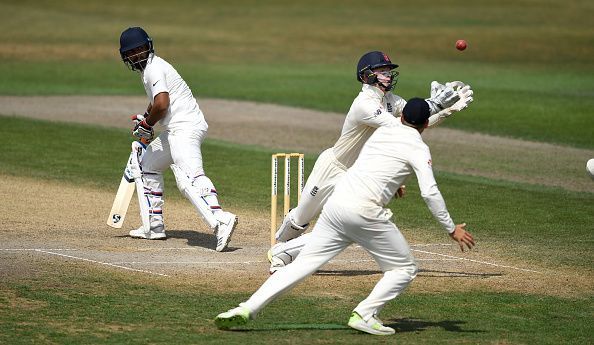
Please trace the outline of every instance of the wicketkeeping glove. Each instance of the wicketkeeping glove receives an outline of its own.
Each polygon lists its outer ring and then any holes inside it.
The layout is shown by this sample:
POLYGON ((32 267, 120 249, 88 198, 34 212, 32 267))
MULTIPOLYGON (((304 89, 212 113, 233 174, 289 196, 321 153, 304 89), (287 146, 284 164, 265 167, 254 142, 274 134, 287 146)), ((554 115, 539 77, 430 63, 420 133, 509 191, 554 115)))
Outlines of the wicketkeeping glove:
POLYGON ((154 131, 153 127, 148 124, 145 119, 142 120, 136 123, 135 127, 133 128, 132 133, 135 137, 147 139, 145 140, 150 141, 154 138, 154 131))
POLYGON ((460 96, 460 99, 450 107, 447 108, 439 112, 440 117, 447 117, 451 115, 455 112, 458 112, 468 107, 468 106, 473 100, 473 92, 469 85, 465 85, 457 91, 460 96))
POLYGON ((454 88, 457 85, 450 83, 446 83, 446 85, 441 84, 435 80, 431 84, 431 93, 430 98, 426 100, 430 107, 431 113, 432 115, 446 108, 448 108, 458 101, 461 98, 454 88))

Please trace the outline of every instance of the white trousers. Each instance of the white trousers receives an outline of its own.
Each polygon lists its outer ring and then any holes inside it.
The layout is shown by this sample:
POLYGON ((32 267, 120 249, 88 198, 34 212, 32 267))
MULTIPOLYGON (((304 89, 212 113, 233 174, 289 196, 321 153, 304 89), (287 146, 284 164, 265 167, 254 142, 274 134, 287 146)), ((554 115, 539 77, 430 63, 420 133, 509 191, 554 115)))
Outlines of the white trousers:
POLYGON ((299 202, 296 208, 291 210, 290 215, 295 223, 301 226, 307 224, 315 218, 321 211, 328 198, 331 194, 338 179, 346 171, 346 167, 335 159, 332 147, 321 153, 315 163, 305 185, 299 202))
POLYGON ((163 225, 162 207, 164 203, 163 198, 163 173, 172 164, 176 164, 192 181, 202 191, 213 211, 220 209, 215 188, 210 179, 204 174, 201 146, 207 134, 207 126, 187 126, 164 131, 148 145, 141 162, 143 181, 145 188, 145 193, 148 198, 151 227, 163 225))
POLYGON ((363 247, 374 259, 384 274, 367 298, 360 303, 354 310, 366 320, 379 313, 387 302, 397 297, 416 276, 417 268, 408 244, 396 226, 388 219, 374 219, 362 216, 357 211, 346 208, 338 202, 331 199, 324 207, 320 217, 313 230, 310 238, 300 254, 294 262, 278 270, 245 302, 241 304, 249 309, 253 317, 270 302, 293 287, 308 276, 315 272, 322 266, 351 244, 356 243, 363 247))

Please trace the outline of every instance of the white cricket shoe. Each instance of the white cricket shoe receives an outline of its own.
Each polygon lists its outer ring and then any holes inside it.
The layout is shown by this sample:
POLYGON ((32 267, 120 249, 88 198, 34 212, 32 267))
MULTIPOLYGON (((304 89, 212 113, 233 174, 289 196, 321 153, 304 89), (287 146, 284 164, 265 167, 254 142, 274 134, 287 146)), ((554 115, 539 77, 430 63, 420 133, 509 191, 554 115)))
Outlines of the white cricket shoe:
POLYGON ((139 238, 153 240, 162 240, 166 239, 166 233, 165 235, 164 225, 163 227, 162 225, 157 227, 151 228, 149 232, 145 232, 143 227, 142 226, 139 228, 135 230, 131 230, 129 233, 130 236, 134 238, 139 238))
POLYGON ((395 333, 395 329, 383 325, 380 320, 373 316, 367 321, 363 320, 363 319, 357 312, 353 312, 348 322, 348 326, 357 330, 367 333, 375 335, 390 335, 395 333))
POLYGON ((238 222, 238 218, 235 214, 228 212, 224 212, 223 216, 220 219, 215 233, 217 238, 216 251, 220 252, 226 249, 229 242, 238 222))
POLYGON ((228 330, 234 327, 241 326, 247 324, 250 318, 250 312, 248 308, 241 306, 239 306, 226 312, 219 314, 215 319, 215 325, 220 329, 224 330, 228 330))

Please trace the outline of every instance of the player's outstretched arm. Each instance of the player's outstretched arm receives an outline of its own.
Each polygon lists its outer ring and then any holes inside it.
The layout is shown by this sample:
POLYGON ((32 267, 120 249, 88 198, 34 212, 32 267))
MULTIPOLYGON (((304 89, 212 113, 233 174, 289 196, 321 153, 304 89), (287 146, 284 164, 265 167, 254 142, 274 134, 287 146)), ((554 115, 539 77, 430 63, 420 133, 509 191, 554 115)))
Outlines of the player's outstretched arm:
POLYGON ((450 233, 450 237, 459 244, 461 250, 464 251, 465 244, 470 250, 475 244, 472 234, 465 230, 466 223, 456 224, 454 231, 450 233))

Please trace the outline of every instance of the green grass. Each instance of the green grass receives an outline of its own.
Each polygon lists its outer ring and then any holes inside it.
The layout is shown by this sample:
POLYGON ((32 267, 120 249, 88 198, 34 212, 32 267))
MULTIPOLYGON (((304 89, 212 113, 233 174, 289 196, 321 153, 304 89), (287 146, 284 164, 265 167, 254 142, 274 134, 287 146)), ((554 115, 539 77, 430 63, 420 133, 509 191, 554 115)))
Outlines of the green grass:
MULTIPOLYGON (((401 76, 395 93, 407 98, 418 96, 429 97, 429 83, 435 79, 440 81, 460 79, 472 84, 475 91, 475 101, 469 109, 457 115, 454 121, 446 121, 443 126, 498 135, 569 145, 586 148, 594 147, 594 137, 591 133, 594 123, 591 111, 594 107, 594 80, 588 75, 573 71, 524 70, 517 67, 504 69, 496 66, 467 63, 433 64, 428 68, 419 63, 401 67, 401 76)), ((307 65, 299 69, 286 65, 226 65, 212 64, 208 65, 180 64, 179 70, 191 86, 197 98, 208 97, 248 100, 310 108, 341 113, 346 113, 361 86, 355 81, 351 66, 307 65)), ((23 62, 10 62, 0 65, 0 73, 6 77, 0 80, 0 94, 24 95, 81 94, 118 94, 144 95, 138 75, 125 69, 121 63, 112 63, 56 63, 28 68, 28 64, 23 62)))
MULTIPOLYGON (((270 304, 257 319, 238 331, 226 332, 216 330, 212 321, 214 316, 248 298, 247 294, 231 294, 208 289, 188 283, 177 284, 174 288, 164 281, 138 282, 133 277, 122 274, 110 274, 72 263, 69 270, 38 274, 34 279, 24 279, 17 281, 3 280, 0 284, 0 342, 14 344, 47 343, 74 344, 170 344, 174 338, 176 343, 225 344, 287 344, 300 343, 323 344, 342 344, 413 343, 418 344, 453 343, 491 344, 495 343, 530 344, 583 344, 589 341, 594 330, 590 321, 593 300, 576 300, 507 293, 472 292, 463 294, 454 292, 436 295, 427 293, 406 293, 387 305, 382 313, 385 323, 397 329, 399 333, 389 338, 378 338, 358 333, 345 326, 350 312, 366 294, 355 289, 343 290, 344 298, 308 297, 293 293, 270 304)), ((40 262, 38 268, 52 263, 40 262)))
MULTIPOLYGON (((158 54, 175 64, 197 96, 260 101, 344 113, 360 87, 354 79, 354 66, 364 51, 384 49, 400 66, 401 77, 396 92, 406 98, 428 94, 430 80, 464 80, 473 86, 476 100, 472 107, 444 125, 454 128, 586 148, 594 147, 592 110, 594 103, 594 33, 590 24, 594 6, 589 0, 447 1, 284 1, 263 0, 201 1, 138 2, 107 0, 102 2, 10 0, 0 2, 0 95, 144 95, 138 76, 126 70, 117 53, 119 33, 130 25, 143 25, 153 37, 158 54), (469 48, 461 54, 452 47, 459 37, 469 41, 469 48)), ((482 291, 404 294, 384 309, 387 323, 401 331, 394 337, 381 339, 361 335, 343 327, 352 308, 366 293, 360 285, 343 292, 345 298, 309 297, 294 293, 271 304, 258 320, 239 332, 216 332, 210 319, 248 296, 211 290, 205 282, 172 285, 161 281, 147 283, 133 275, 101 271, 82 264, 69 264, 69 270, 56 270, 51 260, 39 262, 32 277, 0 279, 0 343, 20 344, 41 343, 79 344, 124 343, 235 343, 249 344, 330 343, 582 344, 592 342, 592 294, 581 299, 482 291)), ((591 194, 458 175, 437 173, 439 184, 455 221, 465 221, 480 242, 507 249, 502 254, 532 266, 590 273, 594 259, 592 252, 594 202, 591 194)), ((67 124, 59 124, 0 116, 4 149, 0 151, 0 174, 32 177, 102 189, 116 189, 129 149, 128 131, 67 124)), ((208 140, 203 145, 205 169, 212 178, 226 207, 266 211, 269 203, 269 150, 208 140)), ((419 196, 414 181, 409 181, 409 196, 392 204, 398 225, 412 237, 417 231, 441 233, 419 196)), ((166 175, 167 197, 181 198, 169 171, 166 175)), ((306 166, 309 171, 316 157, 307 156, 306 166)))
POLYGON ((440 2, 373 1, 369 4, 352 1, 236 1, 222 3, 218 1, 171 1, 165 9, 158 1, 144 1, 142 7, 133 2, 108 1, 99 5, 93 2, 6 1, 0 4, 0 75, 0 95, 103 94, 144 94, 137 75, 126 70, 117 53, 119 33, 129 25, 144 25, 154 38, 157 52, 176 66, 198 96, 261 101, 345 113, 360 87, 354 78, 355 64, 363 52, 373 49, 385 50, 400 66, 401 78, 396 92, 406 98, 428 95, 430 81, 464 80, 474 87, 476 101, 472 107, 445 126, 466 130, 588 148, 594 147, 594 119, 590 114, 594 104, 594 65, 594 34, 587 23, 594 13, 594 6, 585 0, 536 2, 532 1, 484 1, 474 4, 459 0, 440 2), (462 53, 452 47, 457 38, 467 38, 470 47, 462 53))

